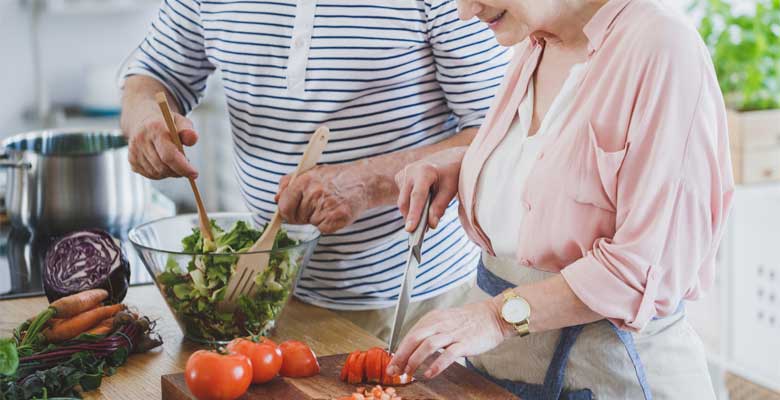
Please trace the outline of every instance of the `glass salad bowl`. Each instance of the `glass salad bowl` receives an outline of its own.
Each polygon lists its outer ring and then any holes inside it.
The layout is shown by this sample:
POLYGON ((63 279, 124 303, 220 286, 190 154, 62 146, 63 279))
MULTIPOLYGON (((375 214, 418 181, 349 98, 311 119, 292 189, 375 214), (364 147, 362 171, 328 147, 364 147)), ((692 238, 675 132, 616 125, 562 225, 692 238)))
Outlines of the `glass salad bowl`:
POLYGON ((186 338, 200 343, 224 343, 236 337, 254 334, 266 334, 274 325, 276 319, 289 300, 302 270, 309 261, 320 235, 318 230, 310 225, 283 225, 269 254, 270 264, 255 276, 256 289, 248 296, 242 295, 225 307, 223 301, 229 276, 234 272, 240 252, 244 255, 261 234, 265 224, 256 213, 215 213, 208 216, 212 221, 214 243, 206 243, 200 234, 197 214, 187 214, 155 220, 135 227, 129 233, 129 238, 177 321, 186 338))

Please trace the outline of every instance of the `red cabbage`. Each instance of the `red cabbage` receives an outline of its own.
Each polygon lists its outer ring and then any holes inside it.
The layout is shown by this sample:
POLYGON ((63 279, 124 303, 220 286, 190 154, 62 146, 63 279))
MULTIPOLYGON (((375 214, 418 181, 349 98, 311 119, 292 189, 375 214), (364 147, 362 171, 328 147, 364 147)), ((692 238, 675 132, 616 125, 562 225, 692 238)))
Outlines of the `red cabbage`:
POLYGON ((129 285, 130 271, 129 263, 122 251, 120 243, 105 231, 95 229, 72 232, 54 242, 48 250, 45 258, 43 276, 43 284, 47 298, 51 302, 62 297, 89 289, 102 288, 108 291, 110 300, 115 303, 119 303, 124 299, 129 285))

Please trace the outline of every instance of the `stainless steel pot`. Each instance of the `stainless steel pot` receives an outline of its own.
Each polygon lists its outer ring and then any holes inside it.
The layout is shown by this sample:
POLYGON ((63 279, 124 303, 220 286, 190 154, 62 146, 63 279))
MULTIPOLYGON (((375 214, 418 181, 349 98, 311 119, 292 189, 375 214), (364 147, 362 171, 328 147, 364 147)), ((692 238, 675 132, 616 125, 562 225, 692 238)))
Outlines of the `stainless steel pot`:
POLYGON ((128 144, 118 129, 99 131, 78 129, 37 131, 14 136, 2 141, 5 161, 0 162, 0 166, 7 169, 6 207, 10 220, 15 227, 22 227, 45 234, 59 234, 79 229, 98 228, 124 235, 125 231, 139 222, 150 199, 150 186, 147 180, 132 171, 128 161, 128 144))

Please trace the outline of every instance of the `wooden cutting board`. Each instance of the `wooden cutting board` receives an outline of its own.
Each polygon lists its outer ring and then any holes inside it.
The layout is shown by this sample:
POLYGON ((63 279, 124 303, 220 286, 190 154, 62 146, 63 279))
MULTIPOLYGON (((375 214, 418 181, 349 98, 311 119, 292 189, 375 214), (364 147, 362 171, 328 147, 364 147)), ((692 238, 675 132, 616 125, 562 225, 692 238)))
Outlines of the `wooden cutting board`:
MULTIPOLYGON (((339 374, 346 358, 346 354, 319 357, 321 373, 315 377, 294 379, 277 377, 272 381, 262 385, 252 385, 247 393, 239 399, 243 400, 329 400, 351 395, 359 385, 350 385, 339 380, 339 374)), ((396 388, 398 394, 405 400, 464 400, 468 399, 503 400, 518 400, 515 396, 476 373, 458 364, 454 364, 433 380, 419 379, 411 384, 396 388)), ((162 376, 162 400, 196 400, 186 386, 183 373, 162 376)), ((430 360, 418 370, 418 375, 423 374, 430 360)), ((368 387, 374 385, 362 385, 368 387)))

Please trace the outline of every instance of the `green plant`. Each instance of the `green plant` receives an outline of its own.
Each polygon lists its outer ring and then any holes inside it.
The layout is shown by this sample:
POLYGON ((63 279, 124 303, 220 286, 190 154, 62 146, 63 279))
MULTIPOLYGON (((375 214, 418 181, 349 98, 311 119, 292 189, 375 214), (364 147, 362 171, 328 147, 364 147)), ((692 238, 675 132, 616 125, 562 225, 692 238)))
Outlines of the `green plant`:
POLYGON ((742 111, 760 110, 780 108, 780 0, 696 0, 692 9, 702 12, 699 30, 712 55, 720 86, 729 107, 742 111), (737 1, 755 8, 753 12, 736 14, 734 10, 737 1))

